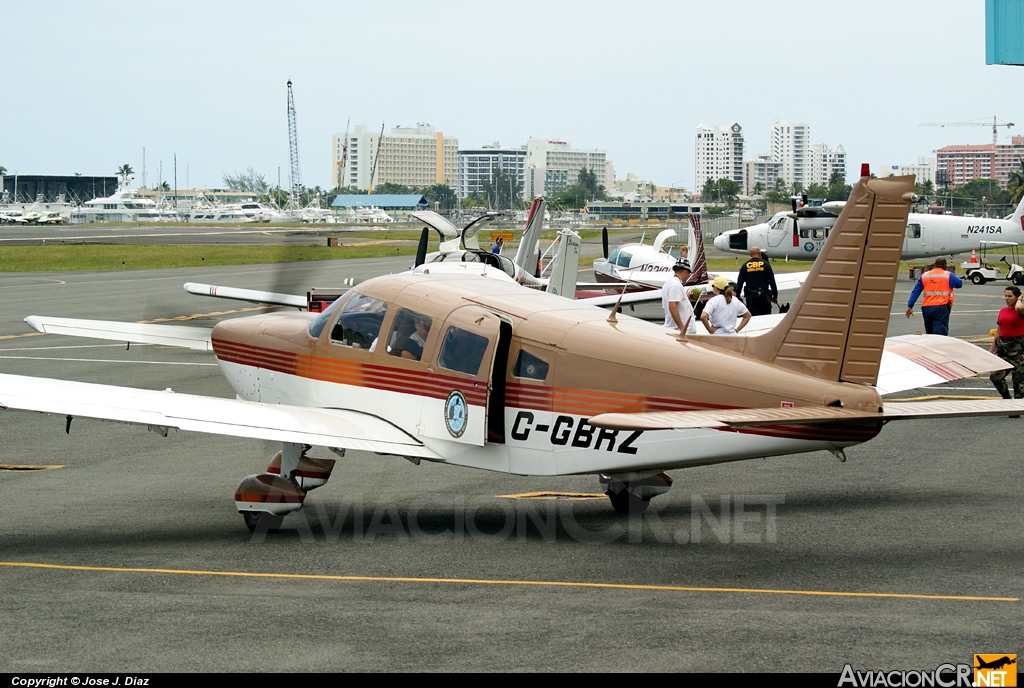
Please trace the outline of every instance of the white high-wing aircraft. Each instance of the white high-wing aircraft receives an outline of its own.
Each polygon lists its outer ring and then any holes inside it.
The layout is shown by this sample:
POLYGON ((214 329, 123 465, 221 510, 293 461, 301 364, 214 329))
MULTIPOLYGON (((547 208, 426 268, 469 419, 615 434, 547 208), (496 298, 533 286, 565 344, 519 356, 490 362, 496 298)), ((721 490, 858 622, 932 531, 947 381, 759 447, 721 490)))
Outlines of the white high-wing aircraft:
MULTIPOLYGON (((981 248, 981 241, 994 239, 1024 245, 1024 198, 1013 214, 1003 219, 994 219, 913 213, 909 214, 902 250, 902 259, 907 260, 962 253, 981 248)), ((716 238, 714 244, 717 249, 745 255, 751 246, 758 246, 768 257, 813 260, 818 256, 844 204, 840 201, 827 203, 818 210, 818 217, 807 216, 802 212, 816 209, 800 209, 795 218, 792 212, 777 213, 768 222, 741 229, 724 232, 716 238)))
MULTIPOLYGON (((244 477, 235 492, 235 505, 251 529, 301 508, 307 491, 327 482, 335 462, 306 456, 307 445, 366 451, 522 475, 599 474, 616 511, 643 511, 649 500, 672 487, 665 470, 818 450, 836 452, 874 438, 890 420, 1021 414, 1024 400, 948 401, 940 403, 884 403, 879 392, 890 306, 896 285, 900 228, 905 225, 913 177, 860 181, 791 310, 769 332, 752 337, 675 336, 655 325, 479 274, 403 274, 378 277, 358 285, 322 313, 264 314, 222 321, 212 329, 29 316, 26 320, 36 331, 211 350, 238 398, 228 399, 0 374, 0 407, 147 425, 165 436, 169 428, 278 441, 283 448, 264 473, 244 477)), ((947 380, 1008 368, 1005 362, 971 344, 946 337, 898 337, 908 360, 947 380)))

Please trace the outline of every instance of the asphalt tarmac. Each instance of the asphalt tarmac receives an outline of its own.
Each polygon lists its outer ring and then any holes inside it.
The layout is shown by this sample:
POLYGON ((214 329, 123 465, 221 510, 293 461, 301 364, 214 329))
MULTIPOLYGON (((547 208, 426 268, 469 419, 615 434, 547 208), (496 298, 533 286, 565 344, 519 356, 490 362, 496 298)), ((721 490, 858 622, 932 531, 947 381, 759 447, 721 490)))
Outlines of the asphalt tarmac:
MULTIPOLYGON (((516 477, 353 452, 338 462, 333 478, 274 534, 251 534, 233 508, 232 491, 242 476, 262 471, 277 448, 271 443, 173 431, 165 438, 139 427, 76 418, 68 435, 61 417, 7 411, 0 415, 1 464, 60 465, 53 470, 0 472, 0 625, 4 630, 0 672, 408 670, 617 671, 806 671, 933 669, 940 663, 970 662, 974 653, 1018 653, 1024 633, 1023 576, 1024 514, 1020 507, 1021 421, 1002 418, 892 423, 868 444, 848 449, 845 464, 823 452, 670 472, 676 485, 641 517, 616 516, 592 476, 549 478, 516 477), (590 494, 591 500, 507 498, 542 491, 590 494)), ((175 317, 199 326, 256 312, 253 305, 186 295, 180 285, 187 281, 303 291, 403 269, 408 257, 271 266, 145 271, 0 275, 0 371, 227 397, 234 395, 207 353, 34 334, 20 320, 30 314, 136 321, 175 317)), ((957 296, 951 334, 983 342, 1002 304, 999 284, 964 288, 957 296)), ((900 396, 996 396, 987 379, 972 379, 900 396)), ((892 311, 890 335, 920 330, 920 316, 902 317, 911 283, 902 275, 892 311)))

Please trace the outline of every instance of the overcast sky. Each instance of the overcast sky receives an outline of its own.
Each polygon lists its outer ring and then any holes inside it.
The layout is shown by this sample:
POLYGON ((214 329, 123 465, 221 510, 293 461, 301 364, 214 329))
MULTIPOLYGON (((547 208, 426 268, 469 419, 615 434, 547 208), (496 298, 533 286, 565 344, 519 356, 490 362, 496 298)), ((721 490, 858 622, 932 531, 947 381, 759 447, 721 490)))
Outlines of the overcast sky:
POLYGON ((146 149, 147 182, 154 183, 162 159, 164 179, 171 180, 173 154, 178 154, 178 185, 206 186, 220 186, 222 175, 252 166, 275 184, 279 168, 286 188, 289 162, 285 81, 294 81, 303 183, 330 187, 330 135, 344 130, 347 118, 375 129, 426 122, 470 147, 495 142, 518 146, 531 137, 566 140, 575 147, 605 149, 620 178, 630 171, 661 184, 694 185, 694 137, 697 124, 742 124, 748 158, 767 151, 772 117, 810 123, 812 143, 845 146, 850 174, 857 174, 860 162, 911 163, 944 145, 991 142, 991 128, 928 128, 918 124, 990 117, 1022 122, 1009 132, 1024 134, 1024 68, 985 65, 984 0, 914 3, 885 0, 850 2, 717 0, 713 2, 594 1, 439 2, 189 1, 32 2, 3 3, 0 139, 0 165, 23 174, 113 174, 120 163, 132 164, 141 183, 142 149, 146 149))

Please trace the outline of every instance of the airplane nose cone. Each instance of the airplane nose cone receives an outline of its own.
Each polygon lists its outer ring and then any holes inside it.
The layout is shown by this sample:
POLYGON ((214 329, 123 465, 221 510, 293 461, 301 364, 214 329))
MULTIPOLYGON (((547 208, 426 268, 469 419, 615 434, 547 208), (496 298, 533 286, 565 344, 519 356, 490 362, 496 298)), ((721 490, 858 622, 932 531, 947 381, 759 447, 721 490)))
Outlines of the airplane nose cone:
POLYGON ((728 233, 723 233, 715 238, 714 243, 715 248, 719 250, 728 250, 728 233))

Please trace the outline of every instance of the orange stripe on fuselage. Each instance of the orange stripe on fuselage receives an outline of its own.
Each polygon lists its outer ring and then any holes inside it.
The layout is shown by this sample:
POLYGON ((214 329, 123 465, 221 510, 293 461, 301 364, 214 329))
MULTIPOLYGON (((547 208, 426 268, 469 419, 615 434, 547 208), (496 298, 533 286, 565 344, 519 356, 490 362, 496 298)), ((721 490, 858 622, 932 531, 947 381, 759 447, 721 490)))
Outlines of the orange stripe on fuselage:
MULTIPOLYGON (((376 364, 368 364, 287 352, 214 338, 213 343, 215 355, 221 360, 320 381, 441 399, 445 399, 453 389, 459 389, 471 405, 483 406, 486 402, 486 390, 473 389, 477 381, 422 371, 414 371, 376 364)), ((549 387, 544 385, 509 382, 506 387, 505 405, 509 407, 588 417, 610 412, 635 413, 662 411, 696 411, 741 408, 683 400, 606 391, 549 387)), ((822 425, 763 426, 733 429, 734 432, 789 439, 863 442, 874 437, 878 431, 877 426, 869 426, 831 423, 822 425)))

